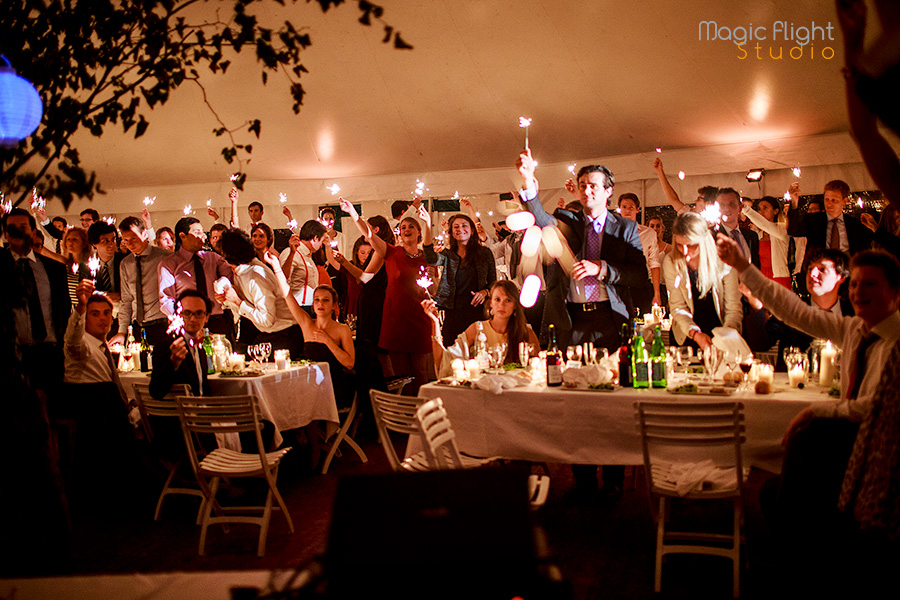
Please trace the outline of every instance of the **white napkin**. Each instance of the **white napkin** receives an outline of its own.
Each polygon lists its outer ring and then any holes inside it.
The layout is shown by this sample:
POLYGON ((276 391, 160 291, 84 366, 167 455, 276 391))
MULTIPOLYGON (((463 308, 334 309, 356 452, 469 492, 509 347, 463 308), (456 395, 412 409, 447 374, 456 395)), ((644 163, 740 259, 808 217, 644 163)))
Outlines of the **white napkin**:
POLYGON ((496 395, 501 394, 503 389, 510 389, 530 384, 530 379, 511 374, 498 374, 496 375, 484 375, 478 379, 472 382, 473 387, 489 391, 496 395))
POLYGON ((586 387, 589 385, 597 385, 603 383, 608 383, 612 381, 612 371, 604 365, 597 364, 566 369, 563 373, 563 382, 578 387, 586 387))
POLYGON ((698 463, 680 463, 672 464, 665 480, 675 485, 677 493, 682 496, 696 490, 701 490, 713 491, 732 486, 735 479, 735 468, 718 469, 712 460, 705 460, 698 463))
POLYGON ((751 354, 751 350, 740 334, 735 329, 727 327, 717 327, 712 330, 713 335, 712 342, 719 349, 724 352, 730 352, 734 355, 747 355, 751 354))

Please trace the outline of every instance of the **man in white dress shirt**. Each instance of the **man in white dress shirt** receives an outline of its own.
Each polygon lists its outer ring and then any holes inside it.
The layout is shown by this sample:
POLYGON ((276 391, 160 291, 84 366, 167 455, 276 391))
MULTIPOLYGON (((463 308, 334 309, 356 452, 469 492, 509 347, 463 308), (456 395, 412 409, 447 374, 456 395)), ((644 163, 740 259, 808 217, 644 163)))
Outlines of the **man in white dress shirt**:
POLYGON ((629 192, 620 195, 618 199, 618 211, 621 216, 636 223, 650 278, 646 289, 641 291, 639 287, 632 288, 633 300, 636 305, 640 306, 642 314, 650 313, 653 304, 661 305, 660 286, 660 264, 657 237, 656 231, 647 226, 637 223, 637 217, 640 207, 640 202, 637 195, 629 192))
POLYGON ((298 303, 302 306, 312 306, 313 292, 320 283, 318 269, 311 255, 318 251, 328 238, 327 228, 316 220, 309 220, 304 223, 297 235, 292 235, 289 242, 289 247, 282 251, 279 259, 292 292, 298 303))
POLYGON ((804 303, 792 292, 767 278, 741 255, 734 241, 720 234, 718 239, 719 257, 736 269, 753 294, 777 317, 787 324, 818 338, 830 340, 842 350, 840 367, 841 377, 840 399, 832 402, 816 401, 793 419, 785 435, 787 448, 773 515, 782 528, 790 527, 798 540, 805 539, 835 518, 838 494, 859 424, 870 408, 871 402, 884 368, 897 368, 886 363, 891 351, 900 338, 900 261, 883 251, 863 251, 852 257, 850 273, 850 301, 857 316, 843 316, 804 303))

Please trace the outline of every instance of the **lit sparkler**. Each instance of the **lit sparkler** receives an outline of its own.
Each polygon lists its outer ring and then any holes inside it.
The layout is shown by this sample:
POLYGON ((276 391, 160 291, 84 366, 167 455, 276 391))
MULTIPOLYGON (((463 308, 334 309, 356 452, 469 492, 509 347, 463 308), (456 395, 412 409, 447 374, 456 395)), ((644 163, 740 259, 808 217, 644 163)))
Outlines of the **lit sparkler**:
POLYGON ((96 274, 100 267, 101 262, 98 256, 93 256, 88 260, 87 265, 94 283, 96 284, 96 274))
POLYGON ((330 245, 333 249, 338 247, 339 242, 335 239, 330 241, 330 245))
POLYGON ((661 153, 662 151, 661 147, 657 147, 656 150, 657 153, 661 153))
POLYGON ((185 206, 183 210, 184 216, 189 216, 192 212, 192 205, 188 204, 190 205, 185 206))
POLYGON ((532 118, 527 118, 523 116, 519 116, 519 127, 525 129, 525 147, 526 151, 529 150, 529 140, 528 129, 532 122, 532 118))
POLYGON ((231 182, 235 182, 238 180, 239 176, 239 174, 237 173, 235 173, 230 176, 230 180, 231 182))
POLYGON ((568 170, 572 175, 575 175, 576 169, 576 163, 571 163, 573 164, 569 165, 568 170))
POLYGON ((340 193, 341 189, 340 186, 336 184, 332 184, 331 186, 327 186, 326 189, 330 190, 331 194, 332 195, 336 195, 339 191, 340 193))
POLYGON ((684 171, 679 171, 678 176, 679 180, 684 180, 686 175, 684 171))
POLYGON ((708 205, 701 211, 700 215, 712 226, 719 226, 722 221, 722 215, 720 209, 719 203, 717 202, 708 205))
POLYGON ((11 211, 12 207, 12 201, 6 201, 4 194, 0 191, 0 207, 3 213, 7 213, 11 211))
POLYGON ((36 187, 34 187, 32 193, 33 199, 31 205, 32 210, 43 208, 45 207, 46 203, 43 197, 39 196, 37 192, 36 187))
POLYGON ((115 216, 108 216, 103 218, 103 219, 107 224, 111 225, 115 225, 115 224, 117 220, 115 216))
POLYGON ((454 195, 450 198, 456 200, 460 199, 459 192, 457 191, 455 191, 454 195))
POLYGON ((433 298, 428 290, 432 286, 434 282, 428 274, 424 266, 420 267, 420 277, 416 280, 416 284, 424 290, 429 300, 433 298))
POLYGON ((427 190, 425 187, 425 183, 417 179, 416 181, 416 185, 415 189, 413 193, 416 196, 422 196, 423 192, 427 190))
POLYGON ((153 205, 156 199, 156 196, 153 197, 145 196, 143 203, 146 207, 147 206, 153 205))
POLYGON ((799 166, 797 167, 792 168, 792 171, 795 177, 801 177, 801 169, 799 166))
POLYGON ((279 193, 279 202, 283 204, 287 202, 287 196, 286 194, 282 192, 283 193, 279 193))
POLYGON ((292 219, 287 222, 288 229, 294 230, 297 228, 298 224, 296 220, 297 219, 292 219))
POLYGON ((73 263, 71 269, 73 273, 73 275, 77 275, 79 268, 79 267, 78 263, 73 263))
POLYGON ((211 207, 212 205, 212 200, 211 198, 206 201, 206 205, 207 207, 211 207))
POLYGON ((175 336, 180 336, 185 334, 184 325, 184 321, 181 315, 182 307, 179 301, 176 313, 172 315, 167 315, 169 325, 166 332, 168 334, 172 334, 175 336))
POLYGON ((786 191, 783 196, 784 201, 787 202, 791 202, 792 198, 790 192, 788 191, 786 191))

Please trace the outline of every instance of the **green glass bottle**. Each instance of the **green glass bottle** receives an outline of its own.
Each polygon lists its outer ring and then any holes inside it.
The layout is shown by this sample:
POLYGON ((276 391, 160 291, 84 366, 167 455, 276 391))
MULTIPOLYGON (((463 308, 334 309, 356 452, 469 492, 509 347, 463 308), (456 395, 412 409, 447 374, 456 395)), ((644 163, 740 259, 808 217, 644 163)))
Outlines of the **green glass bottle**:
POLYGON ((140 369, 141 372, 147 372, 151 370, 150 361, 151 348, 148 342, 146 329, 142 327, 141 334, 141 339, 139 355, 140 369))
POLYGON ((216 371, 215 366, 214 353, 210 333, 208 328, 204 328, 203 348, 206 355, 207 369, 207 374, 214 374, 216 371))
POLYGON ((662 338, 660 325, 655 325, 654 340, 651 347, 651 375, 652 387, 657 388, 667 388, 667 367, 666 363, 667 355, 666 348, 662 338))
POLYGON ((644 342, 642 331, 643 322, 636 320, 634 324, 634 333, 632 345, 632 366, 633 388, 646 388, 650 387, 650 357, 644 342))

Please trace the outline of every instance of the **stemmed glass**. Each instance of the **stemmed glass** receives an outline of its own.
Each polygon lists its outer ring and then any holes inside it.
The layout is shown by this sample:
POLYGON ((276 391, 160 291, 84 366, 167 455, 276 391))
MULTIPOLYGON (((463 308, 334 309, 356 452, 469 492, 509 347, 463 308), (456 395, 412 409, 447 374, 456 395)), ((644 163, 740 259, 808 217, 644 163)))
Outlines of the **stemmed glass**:
POLYGON ((714 380, 723 358, 722 353, 718 348, 711 344, 707 348, 703 350, 703 361, 708 376, 710 380, 714 380))
POLYGON ((258 350, 262 369, 265 370, 268 359, 272 352, 272 344, 269 342, 266 342, 258 344, 258 350))
POLYGON ((582 348, 579 344, 579 346, 567 346, 567 356, 568 360, 576 360, 580 362, 582 358, 582 348))
POLYGON ((519 359, 520 363, 524 368, 528 368, 531 354, 533 350, 533 345, 529 343, 525 342, 519 342, 519 359))

